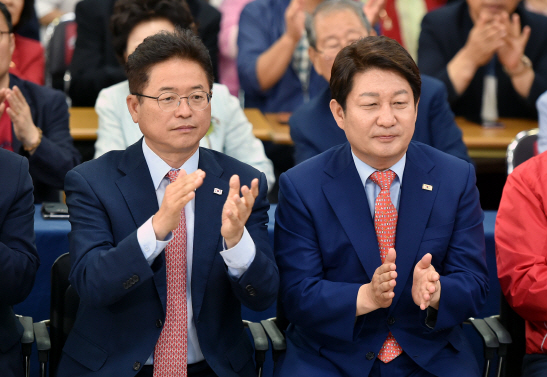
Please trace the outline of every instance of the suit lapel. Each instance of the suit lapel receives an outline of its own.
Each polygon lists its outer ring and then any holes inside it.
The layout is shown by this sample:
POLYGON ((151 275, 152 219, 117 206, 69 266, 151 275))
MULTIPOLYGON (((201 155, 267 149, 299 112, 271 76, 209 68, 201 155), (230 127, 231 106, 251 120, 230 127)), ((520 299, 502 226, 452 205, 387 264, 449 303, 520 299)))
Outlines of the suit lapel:
POLYGON ((399 204, 395 248, 397 253, 396 262, 398 275, 395 290, 395 297, 390 307, 392 311, 407 284, 408 279, 412 279, 413 272, 422 237, 428 221, 439 187, 439 181, 429 174, 430 170, 434 168, 434 163, 415 145, 411 143, 407 152, 407 158, 404 171, 399 204), (432 191, 422 188, 424 184, 432 186, 432 191))
MULTIPOLYGON (((133 218, 136 227, 138 228, 159 210, 155 188, 151 177, 149 168, 144 157, 142 150, 142 146, 143 139, 127 148, 117 168, 125 174, 115 182, 125 200, 128 208, 133 218)), ((167 290, 166 281, 166 269, 164 261, 164 253, 161 253, 156 259, 151 267, 155 270, 154 277, 155 286, 162 304, 165 314, 166 310, 166 294, 167 290)))
POLYGON ((118 167, 125 175, 117 180, 116 183, 124 198, 131 213, 136 226, 139 227, 158 211, 158 205, 154 187, 150 172, 142 151, 142 137, 141 140, 128 148, 124 154, 120 162, 118 167))
POLYGON ((347 143, 335 153, 323 171, 332 178, 323 186, 323 191, 354 248, 361 263, 370 279, 373 275, 376 269, 381 263, 377 239, 364 187, 354 164, 349 143, 347 143))
POLYGON ((201 187, 196 190, 195 205, 194 240, 193 251, 192 274, 191 284, 192 290, 192 301, 194 317, 198 319, 203 301, 208 277, 212 267, 215 256, 220 251, 218 247, 221 238, 220 231, 222 223, 221 219, 223 207, 229 191, 229 182, 220 178, 224 171, 217 161, 213 153, 207 149, 199 148, 199 168, 206 172, 206 177, 201 187), (223 190, 221 195, 215 194, 215 189, 223 190))

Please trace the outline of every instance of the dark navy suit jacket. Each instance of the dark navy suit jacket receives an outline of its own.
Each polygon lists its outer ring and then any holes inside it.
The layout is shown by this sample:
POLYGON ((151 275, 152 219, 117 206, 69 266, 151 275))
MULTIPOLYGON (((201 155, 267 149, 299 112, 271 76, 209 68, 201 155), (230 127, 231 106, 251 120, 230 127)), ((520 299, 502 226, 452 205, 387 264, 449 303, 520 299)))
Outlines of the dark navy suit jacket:
POLYGON ((59 201, 58 191, 63 189, 65 176, 68 171, 80 163, 80 154, 73 144, 73 140, 70 134, 69 125, 69 114, 65 96, 62 92, 35 84, 10 74, 10 88, 18 85, 30 108, 33 121, 38 128, 42 129, 43 135, 41 143, 32 156, 25 151, 13 132, 12 144, 13 150, 22 155, 28 157, 30 174, 34 184, 34 199, 37 204, 43 201, 59 201))
MULTIPOLYGON (((151 267, 146 260, 137 241, 137 228, 159 210, 154 186, 142 150, 142 139, 124 151, 113 151, 95 160, 82 164, 67 174, 65 188, 72 230, 69 236, 72 267, 70 281, 81 298, 81 302, 74 327, 66 343, 59 367, 58 377, 69 376, 128 376, 136 374, 152 353, 162 330, 161 325, 165 320, 166 294, 166 274, 164 252, 159 255, 151 267)), ((251 167, 218 152, 200 148, 199 167, 207 173, 202 186, 196 190, 195 205, 195 225, 192 274, 192 300, 195 324, 202 353, 213 370, 220 376, 254 376, 253 349, 241 321, 241 304, 258 311, 267 309, 276 298, 278 286, 278 272, 269 243, 266 225, 268 218, 267 184, 264 174, 251 167), (256 256, 249 268, 238 281, 231 278, 222 259, 221 214, 229 189, 229 179, 234 174, 239 174, 242 184, 250 185, 252 178, 260 178, 259 195, 246 226, 256 246, 256 256), (222 195, 214 194, 216 188, 222 189, 222 195)))
MULTIPOLYGON (((487 71, 487 66, 479 68, 469 86, 461 95, 457 95, 448 76, 447 65, 466 43, 469 33, 473 26, 466 1, 458 1, 453 4, 449 4, 425 15, 422 22, 418 53, 418 65, 421 72, 437 78, 444 82, 448 90, 448 98, 453 110, 457 116, 464 116, 474 121, 480 121, 484 77, 487 71)), ((531 35, 524 52, 532 62, 535 73, 535 78, 527 98, 521 97, 514 89, 510 79, 497 60, 495 69, 498 85, 497 89, 498 111, 500 117, 519 117, 537 119, 537 112, 535 108, 535 103, 539 96, 547 90, 547 23, 547 17, 527 11, 522 2, 517 7, 516 12, 520 17, 522 27, 528 24, 531 28, 531 35)))
POLYGON ((0 369, 0 375, 10 377, 14 376, 22 377, 23 373, 21 351, 19 343, 22 335, 22 327, 15 317, 12 309, 13 305, 23 301, 31 291, 39 264, 39 258, 35 247, 33 186, 28 171, 28 161, 24 158, 4 149, 0 149, 0 179, 2 183, 0 199, 0 369))
MULTIPOLYGON (((462 140, 462 133, 454 121, 454 116, 447 101, 446 89, 441 81, 422 74, 422 88, 413 140, 430 145, 440 150, 470 162, 466 147, 462 140)), ((331 96, 328 86, 316 97, 296 110, 289 119, 291 137, 294 142, 295 150, 295 163, 297 164, 325 151, 333 146, 341 144, 347 141, 344 131, 338 127, 329 107, 331 96)))
POLYGON ((477 315, 487 296, 488 288, 483 221, 473 165, 413 140, 408 147, 399 203, 395 245, 397 273, 395 296, 389 308, 376 310, 356 318, 356 297, 361 285, 369 282, 381 262, 376 234, 364 187, 354 163, 349 143, 331 149, 298 165, 280 177, 280 191, 275 224, 275 254, 281 277, 280 296, 290 325, 287 331, 288 348, 284 360, 276 372, 276 376, 334 376, 359 377, 368 375, 382 345, 390 331, 406 353, 420 366, 434 375, 446 377, 479 376, 478 368, 460 325, 468 317, 477 315), (441 296, 437 319, 433 329, 425 324, 426 314, 413 301, 411 294, 414 265, 427 253, 432 253, 432 264, 441 276, 441 296), (423 189, 423 183, 432 186, 432 190, 423 189))

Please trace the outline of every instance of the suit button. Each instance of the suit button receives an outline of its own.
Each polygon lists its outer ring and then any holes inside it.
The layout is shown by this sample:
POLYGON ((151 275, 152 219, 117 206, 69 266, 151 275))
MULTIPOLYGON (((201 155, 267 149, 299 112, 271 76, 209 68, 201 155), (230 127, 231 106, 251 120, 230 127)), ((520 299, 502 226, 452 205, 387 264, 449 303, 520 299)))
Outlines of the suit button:
POLYGON ((126 289, 130 288, 129 287, 127 282, 124 282, 123 284, 123 288, 126 289))
POLYGON ((249 285, 248 286, 247 284, 246 289, 250 296, 256 296, 256 290, 253 286, 249 285))
POLYGON ((375 357, 375 353, 373 352, 368 352, 366 355, 366 359, 369 360, 373 360, 375 357))
POLYGON ((387 321, 388 325, 392 325, 395 324, 396 321, 394 317, 390 316, 387 321))
POLYGON ((162 324, 162 320, 161 319, 157 319, 156 322, 156 326, 157 328, 161 328, 163 323, 162 324))
POLYGON ((132 279, 133 283, 137 283, 139 280, 139 279, 138 275, 133 275, 132 279))
POLYGON ((141 367, 141 363, 137 361, 138 362, 135 362, 133 366, 133 370, 138 371, 140 368, 141 367))

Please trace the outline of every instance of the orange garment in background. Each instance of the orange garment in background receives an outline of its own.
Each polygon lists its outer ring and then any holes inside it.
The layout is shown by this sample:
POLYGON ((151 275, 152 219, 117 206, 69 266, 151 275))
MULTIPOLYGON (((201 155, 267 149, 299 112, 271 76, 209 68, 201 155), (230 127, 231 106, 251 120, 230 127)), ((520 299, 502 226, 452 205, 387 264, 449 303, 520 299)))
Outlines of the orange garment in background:
POLYGON ((15 34, 15 49, 12 56, 12 60, 15 65, 16 66, 9 69, 9 73, 16 75, 20 78, 40 85, 44 85, 45 65, 45 60, 44 49, 39 41, 15 34))

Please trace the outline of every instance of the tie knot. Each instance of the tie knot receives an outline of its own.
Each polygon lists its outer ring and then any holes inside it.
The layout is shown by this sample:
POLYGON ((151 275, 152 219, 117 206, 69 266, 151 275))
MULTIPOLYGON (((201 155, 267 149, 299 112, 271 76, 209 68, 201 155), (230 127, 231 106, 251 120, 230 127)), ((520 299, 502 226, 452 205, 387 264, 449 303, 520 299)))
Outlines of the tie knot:
POLYGON ((380 186, 381 190, 389 190, 394 179, 396 175, 393 171, 388 169, 389 170, 381 171, 375 171, 370 177, 371 180, 379 186, 380 186))
POLYGON ((180 170, 181 169, 173 169, 169 171, 166 176, 168 177, 171 183, 173 183, 177 178, 179 174, 180 170))

